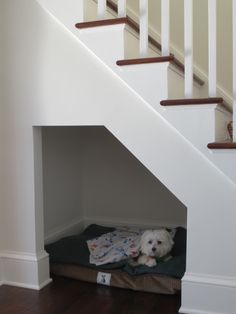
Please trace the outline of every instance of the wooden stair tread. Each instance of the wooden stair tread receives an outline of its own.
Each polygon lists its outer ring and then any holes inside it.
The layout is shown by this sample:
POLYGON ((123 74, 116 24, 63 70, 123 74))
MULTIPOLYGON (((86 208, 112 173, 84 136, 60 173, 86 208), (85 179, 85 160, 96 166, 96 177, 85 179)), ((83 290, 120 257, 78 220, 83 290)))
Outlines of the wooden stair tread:
POLYGON ((115 63, 120 66, 131 65, 142 64, 155 63, 168 62, 173 60, 174 56, 172 54, 171 56, 157 57, 140 58, 132 59, 119 60, 115 63))
POLYGON ((91 28, 96 27, 105 26, 121 24, 126 24, 127 22, 127 18, 114 18, 114 19, 96 20, 97 21, 84 22, 75 24, 75 27, 79 29, 91 28))
POLYGON ((159 103, 163 106, 171 106, 190 105, 195 105, 214 104, 222 104, 223 102, 223 98, 217 97, 213 97, 209 98, 200 98, 182 99, 176 99, 164 100, 159 103))
POLYGON ((228 141, 229 142, 216 142, 210 143, 206 146, 210 149, 236 149, 236 142, 232 142, 228 141))

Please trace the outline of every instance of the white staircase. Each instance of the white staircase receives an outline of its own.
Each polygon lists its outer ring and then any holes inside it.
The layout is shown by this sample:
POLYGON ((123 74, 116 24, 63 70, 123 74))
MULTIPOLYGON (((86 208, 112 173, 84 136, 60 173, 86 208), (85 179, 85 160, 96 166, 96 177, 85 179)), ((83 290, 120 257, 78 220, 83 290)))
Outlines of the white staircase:
MULTIPOLYGON (((184 98, 184 77, 178 71, 176 67, 169 62, 162 62, 139 64, 135 63, 130 65, 117 66, 117 61, 124 59, 124 54, 129 61, 130 59, 130 52, 125 45, 126 41, 132 40, 132 45, 136 45, 137 50, 139 40, 132 35, 129 28, 125 22, 123 24, 92 27, 86 28, 79 29, 77 36, 82 41, 107 65, 116 73, 136 92, 168 121, 187 139, 193 144, 211 161, 232 180, 236 183, 236 171, 234 166, 235 150, 226 151, 221 153, 207 149, 207 144, 213 142, 224 142, 229 139, 227 125, 232 119, 232 114, 220 103, 188 105, 169 106, 165 107, 159 105, 161 101, 167 99, 184 98), (118 35, 117 30, 121 30, 118 35)), ((196 83, 193 86, 193 98, 206 98, 206 90, 205 86, 202 87, 196 83)), ((87 18, 90 20, 96 16, 96 3, 91 0, 90 7, 90 14, 87 18)), ((160 53, 155 52, 149 48, 148 56, 160 58, 160 53)), ((107 13, 107 17, 112 18, 111 14, 107 13)))
MULTIPOLYGON (((233 116, 217 103, 203 105, 164 107, 160 105, 161 101, 175 95, 181 96, 180 87, 183 83, 183 77, 176 73, 176 69, 167 62, 118 66, 115 61, 124 59, 125 52, 124 39, 126 24, 107 25, 78 29, 76 34, 78 38, 100 61, 107 70, 113 72, 113 79, 116 86, 116 92, 104 82, 102 89, 104 103, 100 110, 106 112, 103 124, 164 184, 188 207, 188 227, 187 270, 182 282, 182 313, 216 313, 233 314, 235 310, 235 301, 236 271, 233 262, 235 255, 226 243, 230 237, 235 238, 234 223, 236 216, 235 205, 236 193, 235 151, 229 151, 213 152, 206 147, 209 142, 221 141, 227 138, 227 124, 233 116), (229 257, 226 267, 221 267, 225 262, 225 256, 229 257)), ((203 97, 205 92, 198 86, 194 85, 194 94, 203 97)), ((89 80, 89 73, 85 79, 89 80)), ((95 86, 91 85, 91 91, 95 86)))

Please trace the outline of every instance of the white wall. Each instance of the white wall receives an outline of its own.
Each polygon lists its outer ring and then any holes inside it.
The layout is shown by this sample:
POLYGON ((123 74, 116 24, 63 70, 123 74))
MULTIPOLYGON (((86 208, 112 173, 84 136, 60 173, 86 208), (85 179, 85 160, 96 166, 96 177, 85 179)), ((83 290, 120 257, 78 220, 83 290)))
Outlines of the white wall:
POLYGON ((83 129, 83 137, 85 153, 84 164, 84 211, 86 219, 90 221, 105 221, 113 223, 148 225, 154 226, 162 224, 167 225, 186 225, 186 207, 157 179, 105 128, 101 127, 94 127, 83 129))
POLYGON ((84 150, 83 143, 81 140, 81 132, 79 128, 73 127, 42 127, 43 167, 43 173, 44 211, 44 232, 46 240, 52 240, 55 236, 59 237, 63 233, 69 230, 71 232, 76 232, 82 221, 83 217, 83 179, 84 171, 83 158, 84 150))
POLYGON ((34 114, 39 115, 39 106, 41 62, 44 56, 45 42, 48 37, 45 15, 34 1, 26 1, 3 0, 1 4, 3 38, 1 44, 1 72, 4 78, 1 85, 2 89, 1 119, 1 133, 4 137, 1 146, 1 193, 0 207, 3 214, 0 221, 1 239, 3 239, 3 245, 4 283, 13 284, 38 289, 49 282, 48 263, 47 255, 43 253, 42 223, 43 213, 41 208, 35 204, 36 200, 35 187, 40 182, 36 182, 34 176, 36 163, 40 166, 40 157, 35 163, 34 154, 34 139, 40 140, 40 136, 33 133, 32 121, 34 114), (19 25, 16 32, 15 24, 19 25))
POLYGON ((35 3, 28 7, 29 1, 19 4, 15 1, 6 1, 2 1, 3 11, 4 34, 3 43, 1 47, 3 56, 1 69, 4 76, 3 89, 3 101, 4 119, 2 122, 3 132, 5 139, 3 147, 3 163, 4 167, 3 171, 4 185, 2 189, 3 195, 1 203, 4 208, 4 221, 1 227, 4 233, 4 248, 11 251, 36 252, 35 234, 34 211, 34 180, 32 174, 32 169, 34 169, 34 159, 32 146, 33 140, 33 132, 32 125, 29 121, 32 117, 32 113, 38 102, 38 89, 39 78, 38 65, 43 52, 43 41, 46 35, 44 25, 44 17, 36 12, 33 18, 31 14, 31 10, 35 3), (18 32, 14 31, 13 23, 15 19, 18 23, 18 32), (25 220, 18 219, 21 215, 25 220), (11 231, 7 226, 12 225, 11 231), (16 111, 16 107, 21 109, 16 111), (22 184, 18 185, 21 180, 22 184), (14 198, 11 197, 13 192, 14 198), (31 44, 35 41, 34 45, 31 44))
POLYGON ((42 127, 44 188, 44 229, 46 242, 73 232, 77 232, 84 218, 86 223, 96 222, 116 224, 136 224, 144 226, 173 225, 186 225, 187 214, 185 206, 164 186, 104 127, 42 127))

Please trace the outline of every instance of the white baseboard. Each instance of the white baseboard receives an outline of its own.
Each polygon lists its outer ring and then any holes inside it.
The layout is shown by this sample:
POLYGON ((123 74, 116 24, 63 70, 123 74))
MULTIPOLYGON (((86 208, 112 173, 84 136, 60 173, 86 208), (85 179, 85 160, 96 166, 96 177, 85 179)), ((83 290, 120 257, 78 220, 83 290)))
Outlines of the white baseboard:
POLYGON ((189 273, 186 273, 182 281, 182 305, 179 312, 187 314, 235 314, 236 304, 236 278, 226 277, 221 277, 205 275, 189 273))
POLYGON ((107 217, 89 216, 91 217, 86 217, 75 222, 72 222, 68 224, 59 226, 59 227, 49 232, 45 236, 45 244, 48 244, 58 240, 63 237, 72 235, 83 231, 85 227, 86 227, 90 224, 100 224, 100 225, 116 227, 123 226, 127 226, 145 228, 152 228, 164 226, 167 227, 173 227, 180 226, 187 227, 180 224, 171 224, 167 222, 162 221, 146 220, 125 219, 117 218, 107 217))
POLYGON ((81 232, 84 228, 84 221, 85 220, 81 219, 80 220, 62 225, 52 230, 45 235, 45 244, 48 244, 58 240, 63 237, 68 236, 81 232))
MULTIPOLYGON (((43 284, 38 285, 34 285, 22 283, 17 282, 9 281, 6 280, 2 281, 2 285, 5 285, 18 287, 28 289, 36 290, 40 290, 53 281, 52 280, 50 277, 49 279, 42 283, 43 284)), ((1 281, 0 284, 1 286, 1 281)))
POLYGON ((190 314, 223 314, 218 312, 213 312, 205 311, 194 309, 190 309, 181 307, 180 311, 179 312, 179 313, 190 314))
POLYGON ((2 268, 3 277, 1 281, 1 284, 14 286, 26 288, 30 289, 39 290, 51 282, 49 275, 49 258, 48 254, 44 251, 40 252, 37 254, 22 252, 4 251, 0 253, 0 257, 2 268))
POLYGON ((89 217, 85 217, 84 220, 84 226, 88 226, 90 224, 100 224, 100 225, 116 227, 123 226, 135 227, 147 229, 150 228, 150 229, 154 229, 158 227, 167 227, 172 228, 178 226, 180 226, 187 227, 180 224, 171 224, 167 222, 163 221, 147 220, 123 219, 118 218, 104 217, 101 218, 96 216, 91 216, 89 217))

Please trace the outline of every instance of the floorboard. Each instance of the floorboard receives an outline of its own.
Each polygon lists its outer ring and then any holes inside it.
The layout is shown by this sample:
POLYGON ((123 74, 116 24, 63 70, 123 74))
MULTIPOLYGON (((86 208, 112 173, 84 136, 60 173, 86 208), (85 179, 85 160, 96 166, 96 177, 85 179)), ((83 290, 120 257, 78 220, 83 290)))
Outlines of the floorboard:
POLYGON ((27 289, 5 286, 0 286, 0 313, 3 314, 94 314, 159 314, 177 314, 180 307, 181 298, 180 295, 171 296, 132 291, 123 289, 114 288, 68 279, 61 277, 54 277, 52 283, 40 291, 36 291, 27 289))

